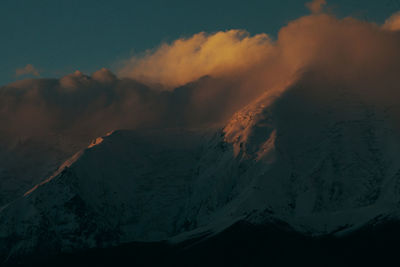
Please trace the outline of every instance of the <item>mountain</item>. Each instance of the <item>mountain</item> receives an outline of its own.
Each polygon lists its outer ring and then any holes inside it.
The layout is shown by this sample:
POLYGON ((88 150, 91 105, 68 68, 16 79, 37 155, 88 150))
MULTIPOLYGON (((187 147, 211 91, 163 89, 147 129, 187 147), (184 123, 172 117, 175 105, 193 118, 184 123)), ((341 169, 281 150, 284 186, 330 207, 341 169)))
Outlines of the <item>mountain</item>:
POLYGON ((228 240, 243 240, 250 248, 243 251, 259 251, 253 246, 259 243, 261 248, 273 248, 275 244, 291 242, 299 246, 316 249, 321 238, 344 238, 350 240, 359 233, 368 233, 366 228, 391 222, 396 226, 399 217, 400 181, 399 132, 394 123, 395 114, 390 107, 374 105, 354 90, 338 86, 335 90, 317 87, 300 81, 282 91, 269 91, 233 116, 222 130, 178 129, 135 131, 119 130, 98 138, 63 164, 53 175, 30 190, 24 195, 0 210, 0 256, 9 262, 20 261, 29 256, 41 257, 96 249, 93 255, 102 255, 101 249, 137 242, 143 246, 129 245, 138 250, 150 243, 150 250, 188 247, 181 257, 211 253, 207 246, 227 246, 228 240), (257 232, 268 240, 258 239, 257 232))
POLYGON ((317 236, 331 233, 340 229, 357 228, 379 216, 397 216, 399 205, 400 165, 399 154, 399 133, 389 108, 371 105, 347 88, 339 88, 330 94, 325 91, 299 83, 279 95, 267 94, 235 115, 223 130, 213 145, 200 161, 201 171, 193 186, 198 194, 193 194, 191 206, 196 210, 192 218, 202 221, 207 216, 209 221, 215 221, 219 218, 240 218, 244 216, 253 223, 264 223, 269 217, 274 216, 292 225, 297 231, 317 236))
POLYGON ((76 137, 73 141, 61 134, 55 134, 49 133, 40 138, 32 137, 14 137, 13 139, 7 138, 2 139, 0 146, 0 207, 12 202, 34 186, 42 181, 44 177, 50 177, 56 169, 66 160, 73 155, 87 142, 77 142, 76 137))
POLYGON ((63 162, 88 145, 91 140, 112 130, 119 129, 168 128, 197 127, 204 124, 219 124, 231 115, 231 110, 236 110, 239 101, 235 97, 235 87, 207 76, 170 91, 150 87, 130 79, 119 79, 108 70, 102 69, 90 77, 78 71, 58 79, 26 79, 0 87, 0 162, 0 207, 10 203, 40 182, 52 175, 63 162), (220 98, 224 98, 223 112, 216 112, 222 108, 220 98), (201 95, 201 103, 194 102, 201 95))
POLYGON ((192 169, 196 159, 197 139, 188 132, 154 134, 150 132, 143 134, 127 131, 116 131, 108 136, 98 138, 86 149, 78 153, 68 161, 51 177, 29 191, 24 196, 5 207, 1 212, 1 249, 17 255, 25 252, 61 250, 107 246, 130 240, 161 240, 173 235, 177 232, 179 214, 184 206, 188 193, 192 169))

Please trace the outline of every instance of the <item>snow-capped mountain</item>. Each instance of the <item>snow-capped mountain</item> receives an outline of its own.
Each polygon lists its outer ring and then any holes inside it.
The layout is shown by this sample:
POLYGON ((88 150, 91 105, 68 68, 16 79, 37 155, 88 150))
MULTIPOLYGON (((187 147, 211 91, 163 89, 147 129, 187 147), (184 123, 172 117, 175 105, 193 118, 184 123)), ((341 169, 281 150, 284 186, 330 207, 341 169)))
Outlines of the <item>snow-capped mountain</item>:
POLYGON ((390 109, 369 105, 359 97, 344 89, 338 89, 333 95, 323 95, 327 92, 314 92, 307 86, 295 85, 278 97, 274 95, 267 94, 235 115, 217 138, 210 143, 210 147, 200 160, 199 174, 193 185, 195 193, 191 196, 190 217, 198 224, 205 224, 218 221, 218 218, 244 219, 256 224, 262 224, 276 218, 288 223, 297 231, 313 235, 323 235, 346 229, 355 229, 380 216, 396 216, 400 203, 399 184, 400 163, 399 156, 400 142, 398 130, 394 126, 390 109), (318 102, 309 100, 309 95, 318 98, 318 102))
POLYGON ((285 222, 299 233, 315 236, 348 233, 380 218, 397 219, 400 196, 400 140, 392 119, 390 108, 371 105, 353 92, 342 87, 332 92, 297 83, 281 93, 268 92, 251 104, 234 115, 224 128, 213 133, 197 130, 117 131, 96 139, 89 147, 79 152, 61 166, 58 171, 0 211, 0 252, 5 257, 10 258, 31 253, 47 253, 99 247, 107 247, 133 241, 150 242, 168 240, 178 243, 203 234, 217 234, 240 220, 256 225, 270 224, 276 221, 285 222))

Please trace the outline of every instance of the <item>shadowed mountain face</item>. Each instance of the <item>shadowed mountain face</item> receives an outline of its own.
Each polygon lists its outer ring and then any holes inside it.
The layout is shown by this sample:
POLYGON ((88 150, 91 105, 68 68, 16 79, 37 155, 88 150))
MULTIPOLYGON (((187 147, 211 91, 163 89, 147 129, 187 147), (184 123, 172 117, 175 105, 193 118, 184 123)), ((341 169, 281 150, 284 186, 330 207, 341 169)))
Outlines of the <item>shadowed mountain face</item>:
POLYGON ((344 254, 347 244, 362 245, 369 238, 386 239, 388 230, 397 226, 399 209, 399 132, 396 126, 396 113, 390 106, 376 105, 367 98, 360 97, 359 93, 340 86, 319 84, 319 80, 307 79, 298 81, 283 92, 267 92, 249 105, 235 114, 223 128, 218 130, 209 129, 118 130, 96 139, 86 148, 77 153, 45 180, 14 201, 3 207, 0 212, 0 255, 9 263, 31 258, 40 261, 53 255, 75 261, 92 260, 103 254, 107 262, 115 255, 128 259, 131 253, 139 253, 138 260, 145 262, 151 251, 164 255, 168 261, 182 263, 197 257, 204 264, 222 264, 227 254, 235 254, 228 261, 241 265, 240 249, 255 264, 266 254, 273 264, 278 264, 285 248, 307 262, 310 249, 320 255, 330 255, 330 249, 344 254), (119 249, 105 249, 122 244, 129 244, 119 249), (89 250, 88 254, 78 252, 89 250))
MULTIPOLYGON (((220 90, 213 93, 212 97, 205 97, 205 104, 200 106, 193 104, 193 98, 201 92, 205 93, 210 84, 219 83, 216 79, 206 77, 171 91, 159 91, 129 79, 117 79, 110 71, 102 70, 90 77, 78 72, 64 77, 58 80, 42 79, 21 81, 0 87, 0 119, 2 123, 0 130, 0 207, 16 199, 38 183, 47 178, 66 160, 83 148, 89 145, 90 141, 111 131, 121 129, 156 129, 189 127, 194 128, 201 126, 214 127, 231 115, 233 108, 225 114, 214 112, 221 103, 215 96, 229 89, 229 84, 221 85, 220 90)), ((230 96, 224 94, 228 106, 235 102, 233 91, 230 96)))

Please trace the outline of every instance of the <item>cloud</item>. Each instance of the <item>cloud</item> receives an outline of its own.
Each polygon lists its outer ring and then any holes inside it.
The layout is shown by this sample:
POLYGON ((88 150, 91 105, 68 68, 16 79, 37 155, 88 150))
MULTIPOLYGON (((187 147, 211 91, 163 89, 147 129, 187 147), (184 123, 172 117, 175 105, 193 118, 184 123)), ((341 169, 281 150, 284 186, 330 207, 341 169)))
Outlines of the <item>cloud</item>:
POLYGON ((178 39, 171 44, 163 44, 156 50, 152 52, 148 52, 144 57, 132 57, 119 72, 119 75, 132 78, 148 84, 162 84, 170 88, 182 85, 207 75, 212 75, 218 77, 226 75, 233 72, 239 72, 256 62, 260 62, 268 55, 271 44, 270 38, 265 34, 259 34, 251 37, 247 32, 240 30, 232 30, 211 34, 202 33, 196 34, 189 38, 178 39))
POLYGON ((16 69, 16 75, 17 77, 25 75, 29 75, 40 76, 40 74, 38 70, 31 64, 27 64, 26 66, 22 68, 16 69))
POLYGON ((400 12, 396 12, 398 13, 393 14, 390 18, 386 20, 383 26, 383 28, 389 30, 396 31, 400 30, 400 12))
POLYGON ((223 126, 234 113, 264 93, 280 94, 298 83, 312 87, 315 94, 307 101, 328 101, 326 96, 335 97, 336 88, 342 88, 373 106, 395 107, 399 95, 398 76, 400 69, 400 35, 376 24, 350 18, 338 19, 332 15, 321 13, 298 18, 281 29, 276 40, 271 40, 265 33, 253 36, 243 31, 233 30, 209 34, 201 33, 164 45, 142 57, 137 57, 128 60, 118 76, 103 68, 89 76, 79 71, 58 79, 33 79, 21 81, 0 88, 0 119, 3 123, 0 127, 3 142, 10 143, 9 139, 24 136, 41 138, 50 133, 68 136, 76 143, 82 143, 116 129, 160 128, 167 127, 200 127, 223 126))
POLYGON ((112 83, 116 81, 117 79, 116 75, 115 75, 109 70, 105 68, 103 68, 93 73, 92 77, 93 79, 102 83, 112 83))
POLYGON ((327 3, 326 0, 314 0, 311 2, 306 3, 306 6, 311 12, 315 14, 320 13, 322 12, 324 7, 327 3))

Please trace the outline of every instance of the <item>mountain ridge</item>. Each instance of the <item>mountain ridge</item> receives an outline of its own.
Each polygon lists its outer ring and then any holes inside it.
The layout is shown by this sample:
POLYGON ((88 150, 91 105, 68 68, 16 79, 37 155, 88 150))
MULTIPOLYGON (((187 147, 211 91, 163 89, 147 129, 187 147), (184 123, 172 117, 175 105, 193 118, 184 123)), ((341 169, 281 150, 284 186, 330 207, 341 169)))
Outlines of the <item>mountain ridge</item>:
POLYGON ((399 219, 400 186, 400 163, 397 158, 398 134, 392 124, 391 116, 341 87, 331 94, 299 81, 282 92, 268 92, 233 116, 222 130, 174 129, 138 131, 117 130, 108 135, 94 139, 91 144, 52 176, 0 211, 0 247, 7 252, 7 258, 17 258, 30 253, 63 253, 84 249, 113 247, 126 242, 160 242, 168 240, 176 245, 196 237, 206 240, 216 237, 241 221, 257 226, 270 225, 283 222, 300 235, 319 237, 334 235, 346 236, 370 224, 399 219))

